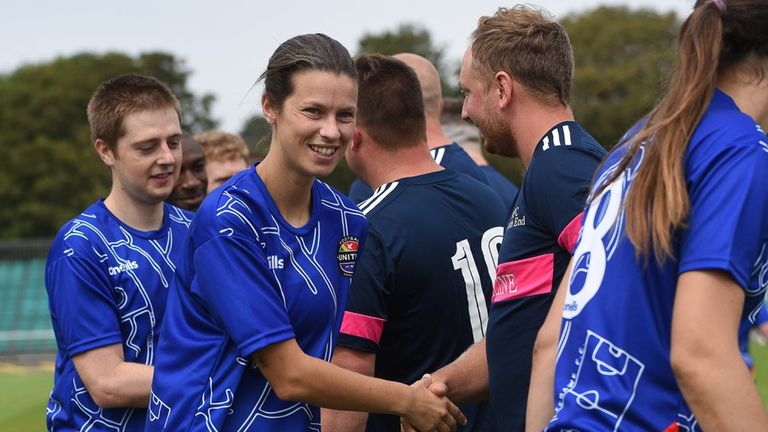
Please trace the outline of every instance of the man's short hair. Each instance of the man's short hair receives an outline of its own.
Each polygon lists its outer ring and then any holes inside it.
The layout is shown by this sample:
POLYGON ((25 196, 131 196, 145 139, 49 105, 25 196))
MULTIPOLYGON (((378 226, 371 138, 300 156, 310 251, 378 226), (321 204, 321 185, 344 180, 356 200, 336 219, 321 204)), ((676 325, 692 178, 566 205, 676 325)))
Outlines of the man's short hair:
POLYGON ((99 86, 92 96, 87 107, 87 115, 90 126, 92 143, 101 138, 114 153, 118 139, 125 135, 124 119, 129 114, 137 112, 173 108, 181 120, 181 110, 179 101, 166 84, 154 77, 135 74, 125 74, 106 81, 99 86))
POLYGON ((359 77, 357 123, 378 143, 384 148, 391 149, 409 145, 426 139, 426 121, 423 100, 419 80, 414 70, 401 61, 389 56, 377 54, 364 54, 356 58, 355 63, 359 77))
POLYGON ((199 143, 203 150, 206 161, 226 161, 241 158, 248 164, 249 160, 250 152, 244 140, 238 135, 217 130, 211 130, 195 135, 195 140, 199 143))
POLYGON ((478 26, 472 35, 472 52, 473 62, 486 85, 490 85, 495 72, 504 71, 530 89, 540 100, 553 104, 569 105, 574 65, 572 47, 566 31, 561 25, 554 21, 546 11, 525 5, 518 5, 511 8, 499 8, 493 16, 484 16, 479 19, 478 26))

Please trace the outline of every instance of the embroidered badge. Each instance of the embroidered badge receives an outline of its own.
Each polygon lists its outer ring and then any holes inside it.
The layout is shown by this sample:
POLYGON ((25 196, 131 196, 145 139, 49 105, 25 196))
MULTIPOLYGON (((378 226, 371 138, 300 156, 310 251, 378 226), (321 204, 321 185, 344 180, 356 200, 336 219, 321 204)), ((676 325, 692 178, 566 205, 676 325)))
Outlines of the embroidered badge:
POLYGON ((342 274, 347 277, 352 277, 357 257, 359 245, 359 238, 352 236, 346 236, 340 239, 337 256, 337 260, 342 274))

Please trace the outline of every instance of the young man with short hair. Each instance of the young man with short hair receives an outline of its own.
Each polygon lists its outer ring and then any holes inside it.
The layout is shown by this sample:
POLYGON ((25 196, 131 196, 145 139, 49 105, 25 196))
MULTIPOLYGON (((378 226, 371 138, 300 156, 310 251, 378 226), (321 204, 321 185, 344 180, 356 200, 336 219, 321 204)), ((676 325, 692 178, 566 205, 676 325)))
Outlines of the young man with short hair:
POLYGON ((111 191, 62 227, 54 240, 48 256, 45 278, 53 327, 58 347, 53 389, 47 407, 48 430, 106 430, 143 431, 152 380, 157 326, 163 316, 168 288, 173 281, 182 243, 190 222, 191 214, 165 203, 179 174, 181 155, 180 105, 177 99, 166 85, 155 78, 130 74, 106 81, 96 91, 89 102, 87 111, 94 148, 113 176, 111 191))
POLYGON ((195 138, 202 148, 205 157, 208 182, 208 193, 222 185, 235 174, 249 167, 249 160, 250 152, 244 140, 239 136, 231 133, 215 130, 211 130, 196 135, 195 138))

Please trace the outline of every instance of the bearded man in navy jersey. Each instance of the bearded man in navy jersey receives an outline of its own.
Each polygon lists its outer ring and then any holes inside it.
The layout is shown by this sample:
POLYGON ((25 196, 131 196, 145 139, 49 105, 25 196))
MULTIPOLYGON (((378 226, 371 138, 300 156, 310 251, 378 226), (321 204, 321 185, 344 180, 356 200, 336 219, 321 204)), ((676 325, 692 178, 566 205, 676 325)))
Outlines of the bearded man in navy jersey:
POLYGON ((455 403, 489 398, 496 411, 500 431, 520 431, 524 430, 533 345, 570 258, 580 229, 582 214, 592 176, 606 152, 575 120, 569 104, 573 70, 572 48, 564 28, 552 20, 545 11, 520 5, 512 8, 501 8, 492 16, 481 17, 463 59, 460 76, 460 86, 465 96, 462 117, 476 124, 484 138, 487 151, 505 156, 521 158, 526 173, 506 224, 492 296, 487 337, 475 345, 456 361, 432 374, 436 391, 446 390, 455 403))

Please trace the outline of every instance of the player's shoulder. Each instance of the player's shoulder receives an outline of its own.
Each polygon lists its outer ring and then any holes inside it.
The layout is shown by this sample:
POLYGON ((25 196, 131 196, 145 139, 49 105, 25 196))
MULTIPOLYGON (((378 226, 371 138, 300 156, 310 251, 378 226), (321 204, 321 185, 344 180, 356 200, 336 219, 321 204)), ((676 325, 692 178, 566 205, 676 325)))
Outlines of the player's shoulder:
POLYGON ((537 162, 550 161, 554 161, 567 162, 569 158, 578 158, 584 155, 600 160, 605 156, 606 152, 605 148, 601 145, 578 123, 574 121, 566 121, 553 126, 541 139, 534 152, 534 158, 537 162))
POLYGON ((168 217, 172 230, 180 230, 184 231, 188 229, 194 217, 194 213, 190 211, 180 208, 168 203, 164 203, 164 212, 168 217))
POLYGON ((351 212, 359 213, 358 207, 351 198, 332 186, 316 178, 313 183, 313 193, 317 194, 321 202, 334 205, 339 205, 351 212))
POLYGON ((765 132, 754 119, 740 110, 727 95, 718 91, 713 97, 711 104, 694 132, 690 144, 693 150, 710 150, 706 153, 721 151, 743 151, 763 153, 768 151, 768 138, 765 132))
POLYGON ((116 229, 118 225, 114 218, 104 205, 103 201, 99 199, 79 214, 62 225, 53 240, 48 257, 49 262, 61 257, 93 257, 94 253, 101 250, 105 239, 116 229))
POLYGON ((497 200, 501 207, 504 208, 497 193, 492 188, 488 183, 480 181, 474 177, 464 173, 457 173, 456 176, 446 180, 446 185, 464 197, 478 204, 489 203, 495 204, 497 200))
POLYGON ((752 118, 741 111, 729 97, 720 91, 716 91, 708 109, 695 129, 687 148, 686 161, 686 168, 692 179, 703 179, 715 173, 724 174, 737 166, 744 178, 760 178, 768 168, 768 138, 759 124, 752 118))
POLYGON ((230 235, 238 235, 241 231, 243 236, 258 235, 257 229, 269 221, 269 204, 261 189, 255 180, 256 175, 253 170, 245 170, 235 175, 222 186, 208 194, 199 208, 190 227, 195 244, 201 244, 211 238, 221 234, 230 235))
MULTIPOLYGON (((407 184, 400 180, 396 180, 382 185, 373 190, 373 194, 368 198, 357 205, 359 209, 369 222, 376 219, 381 214, 395 212, 402 208, 401 206, 391 206, 402 194, 405 189, 408 189, 407 184)), ((397 203, 403 203, 402 198, 397 203)))
POLYGON ((354 202, 347 196, 337 189, 316 178, 313 183, 313 201, 317 200, 319 204, 318 209, 319 214, 318 219, 323 220, 340 221, 358 235, 367 230, 367 224, 366 217, 354 202))

